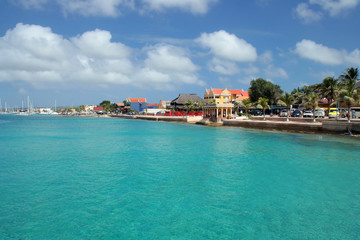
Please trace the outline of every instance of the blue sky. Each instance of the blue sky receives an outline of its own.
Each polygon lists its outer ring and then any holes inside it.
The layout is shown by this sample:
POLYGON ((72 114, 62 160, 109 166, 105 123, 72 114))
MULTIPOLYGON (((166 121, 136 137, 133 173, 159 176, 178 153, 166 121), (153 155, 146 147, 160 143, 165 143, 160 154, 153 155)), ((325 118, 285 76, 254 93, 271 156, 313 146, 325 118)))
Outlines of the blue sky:
POLYGON ((18 106, 29 96, 36 106, 52 106, 56 100, 58 105, 98 104, 104 99, 119 103, 129 97, 145 97, 154 104, 160 100, 172 100, 180 93, 196 93, 202 96, 206 88, 248 89, 251 80, 261 77, 281 86, 282 90, 289 91, 300 86, 321 82, 324 77, 340 75, 347 67, 360 67, 360 58, 358 25, 360 21, 359 9, 360 0, 217 0, 1 0, 0 5, 0 97, 3 105, 18 106))

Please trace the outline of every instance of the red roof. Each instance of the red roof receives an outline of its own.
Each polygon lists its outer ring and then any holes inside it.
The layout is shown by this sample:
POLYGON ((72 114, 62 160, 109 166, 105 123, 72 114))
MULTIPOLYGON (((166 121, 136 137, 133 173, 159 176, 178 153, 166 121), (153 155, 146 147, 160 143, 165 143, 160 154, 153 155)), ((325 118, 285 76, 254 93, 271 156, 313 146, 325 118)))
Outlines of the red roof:
POLYGON ((146 102, 146 98, 129 98, 128 97, 127 102, 146 102))
POLYGON ((117 103, 117 106, 120 107, 124 106, 124 103, 117 103))
MULTIPOLYGON (((249 97, 248 91, 240 90, 231 89, 227 89, 231 94, 235 94, 236 96, 240 96, 249 97)), ((215 95, 219 95, 226 89, 211 89, 215 95)), ((210 90, 206 90, 207 93, 210 93, 210 90)))
POLYGON ((225 89, 211 89, 214 94, 216 95, 220 95, 224 90, 225 89))
POLYGON ((101 107, 94 107, 94 111, 103 111, 104 110, 103 107, 99 106, 101 107))

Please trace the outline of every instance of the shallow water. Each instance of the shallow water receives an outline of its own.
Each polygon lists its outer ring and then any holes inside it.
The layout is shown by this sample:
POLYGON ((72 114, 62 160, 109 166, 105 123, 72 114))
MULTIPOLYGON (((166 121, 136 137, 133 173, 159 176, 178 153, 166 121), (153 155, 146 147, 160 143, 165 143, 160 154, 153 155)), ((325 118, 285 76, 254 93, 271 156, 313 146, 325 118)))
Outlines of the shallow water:
POLYGON ((184 124, 135 120, 92 118, 74 118, 19 116, 0 116, 0 239, 358 239, 360 235, 360 163, 359 152, 360 142, 353 139, 322 135, 307 135, 246 130, 239 128, 215 128, 184 124))

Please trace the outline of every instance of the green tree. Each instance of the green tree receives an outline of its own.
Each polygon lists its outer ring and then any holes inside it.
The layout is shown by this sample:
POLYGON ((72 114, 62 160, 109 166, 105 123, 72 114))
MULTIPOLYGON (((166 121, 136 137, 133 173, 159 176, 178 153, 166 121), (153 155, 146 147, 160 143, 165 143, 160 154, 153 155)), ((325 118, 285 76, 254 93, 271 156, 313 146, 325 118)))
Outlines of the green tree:
POLYGON ((355 87, 356 84, 359 79, 358 80, 359 75, 358 68, 354 68, 352 67, 347 69, 346 68, 346 72, 343 72, 340 76, 340 84, 342 88, 340 91, 339 95, 340 101, 341 102, 347 106, 348 110, 348 122, 350 122, 350 116, 351 118, 350 109, 353 104, 359 103, 360 99, 360 90, 355 87))
POLYGON ((234 114, 239 114, 239 109, 240 105, 238 101, 237 103, 236 100, 233 104, 233 110, 234 114))
POLYGON ((112 112, 116 112, 118 109, 118 107, 116 103, 111 103, 109 107, 110 111, 112 112))
POLYGON ((101 106, 102 106, 105 112, 107 112, 111 110, 110 108, 111 102, 107 100, 105 100, 101 102, 100 105, 101 106))
POLYGON ((196 101, 194 104, 194 109, 198 111, 202 110, 202 108, 204 105, 204 103, 202 102, 196 101))
POLYGON ((85 111, 85 106, 84 105, 80 105, 78 109, 77 110, 78 112, 85 111))
POLYGON ((311 93, 307 94, 304 98, 304 100, 303 105, 307 108, 311 108, 313 111, 313 122, 315 122, 315 109, 318 105, 318 95, 315 93, 311 93))
POLYGON ((265 118, 265 109, 268 109, 269 107, 269 103, 268 105, 269 100, 267 98, 259 97, 258 101, 257 102, 259 108, 260 106, 263 110, 263 120, 267 120, 265 118))
POLYGON ((251 101, 249 100, 251 99, 246 99, 242 100, 239 104, 239 107, 240 105, 243 109, 244 107, 246 118, 248 118, 248 110, 252 105, 251 101))
POLYGON ((287 120, 285 121, 289 121, 289 116, 290 114, 289 109, 290 111, 290 106, 295 102, 295 98, 289 93, 285 92, 285 94, 280 98, 279 103, 286 106, 287 110, 287 120))
POLYGON ((338 90, 338 79, 336 79, 333 77, 327 77, 325 78, 324 78, 319 88, 319 94, 321 98, 326 98, 328 102, 328 110, 329 110, 332 103, 336 101, 338 90))
POLYGON ((280 88, 280 86, 276 85, 269 81, 265 80, 261 78, 257 78, 259 79, 253 80, 251 81, 249 91, 249 95, 251 102, 256 102, 258 101, 260 97, 268 99, 268 103, 276 103, 278 99, 279 99, 283 92, 280 88))
POLYGON ((187 115, 188 113, 188 112, 193 110, 194 108, 194 102, 190 100, 189 100, 185 103, 185 107, 187 111, 187 115))

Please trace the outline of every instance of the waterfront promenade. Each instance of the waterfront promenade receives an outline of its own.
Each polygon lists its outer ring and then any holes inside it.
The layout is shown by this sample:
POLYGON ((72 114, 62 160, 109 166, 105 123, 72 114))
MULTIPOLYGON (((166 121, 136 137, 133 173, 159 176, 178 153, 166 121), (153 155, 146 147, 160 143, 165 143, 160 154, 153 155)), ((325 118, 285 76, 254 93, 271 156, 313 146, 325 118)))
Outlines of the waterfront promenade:
POLYGON ((161 121, 178 122, 198 124, 213 126, 227 126, 248 128, 255 129, 267 130, 284 131, 304 133, 318 133, 347 134, 349 129, 354 134, 360 134, 360 120, 356 119, 351 121, 351 123, 347 123, 347 121, 343 119, 339 120, 317 119, 315 123, 311 119, 297 118, 293 118, 289 121, 286 121, 286 118, 276 117, 278 116, 271 117, 267 117, 264 122, 263 117, 253 117, 249 119, 228 119, 221 122, 215 123, 201 116, 160 116, 138 115, 111 115, 111 117, 115 117, 146 120, 157 121, 161 121))

